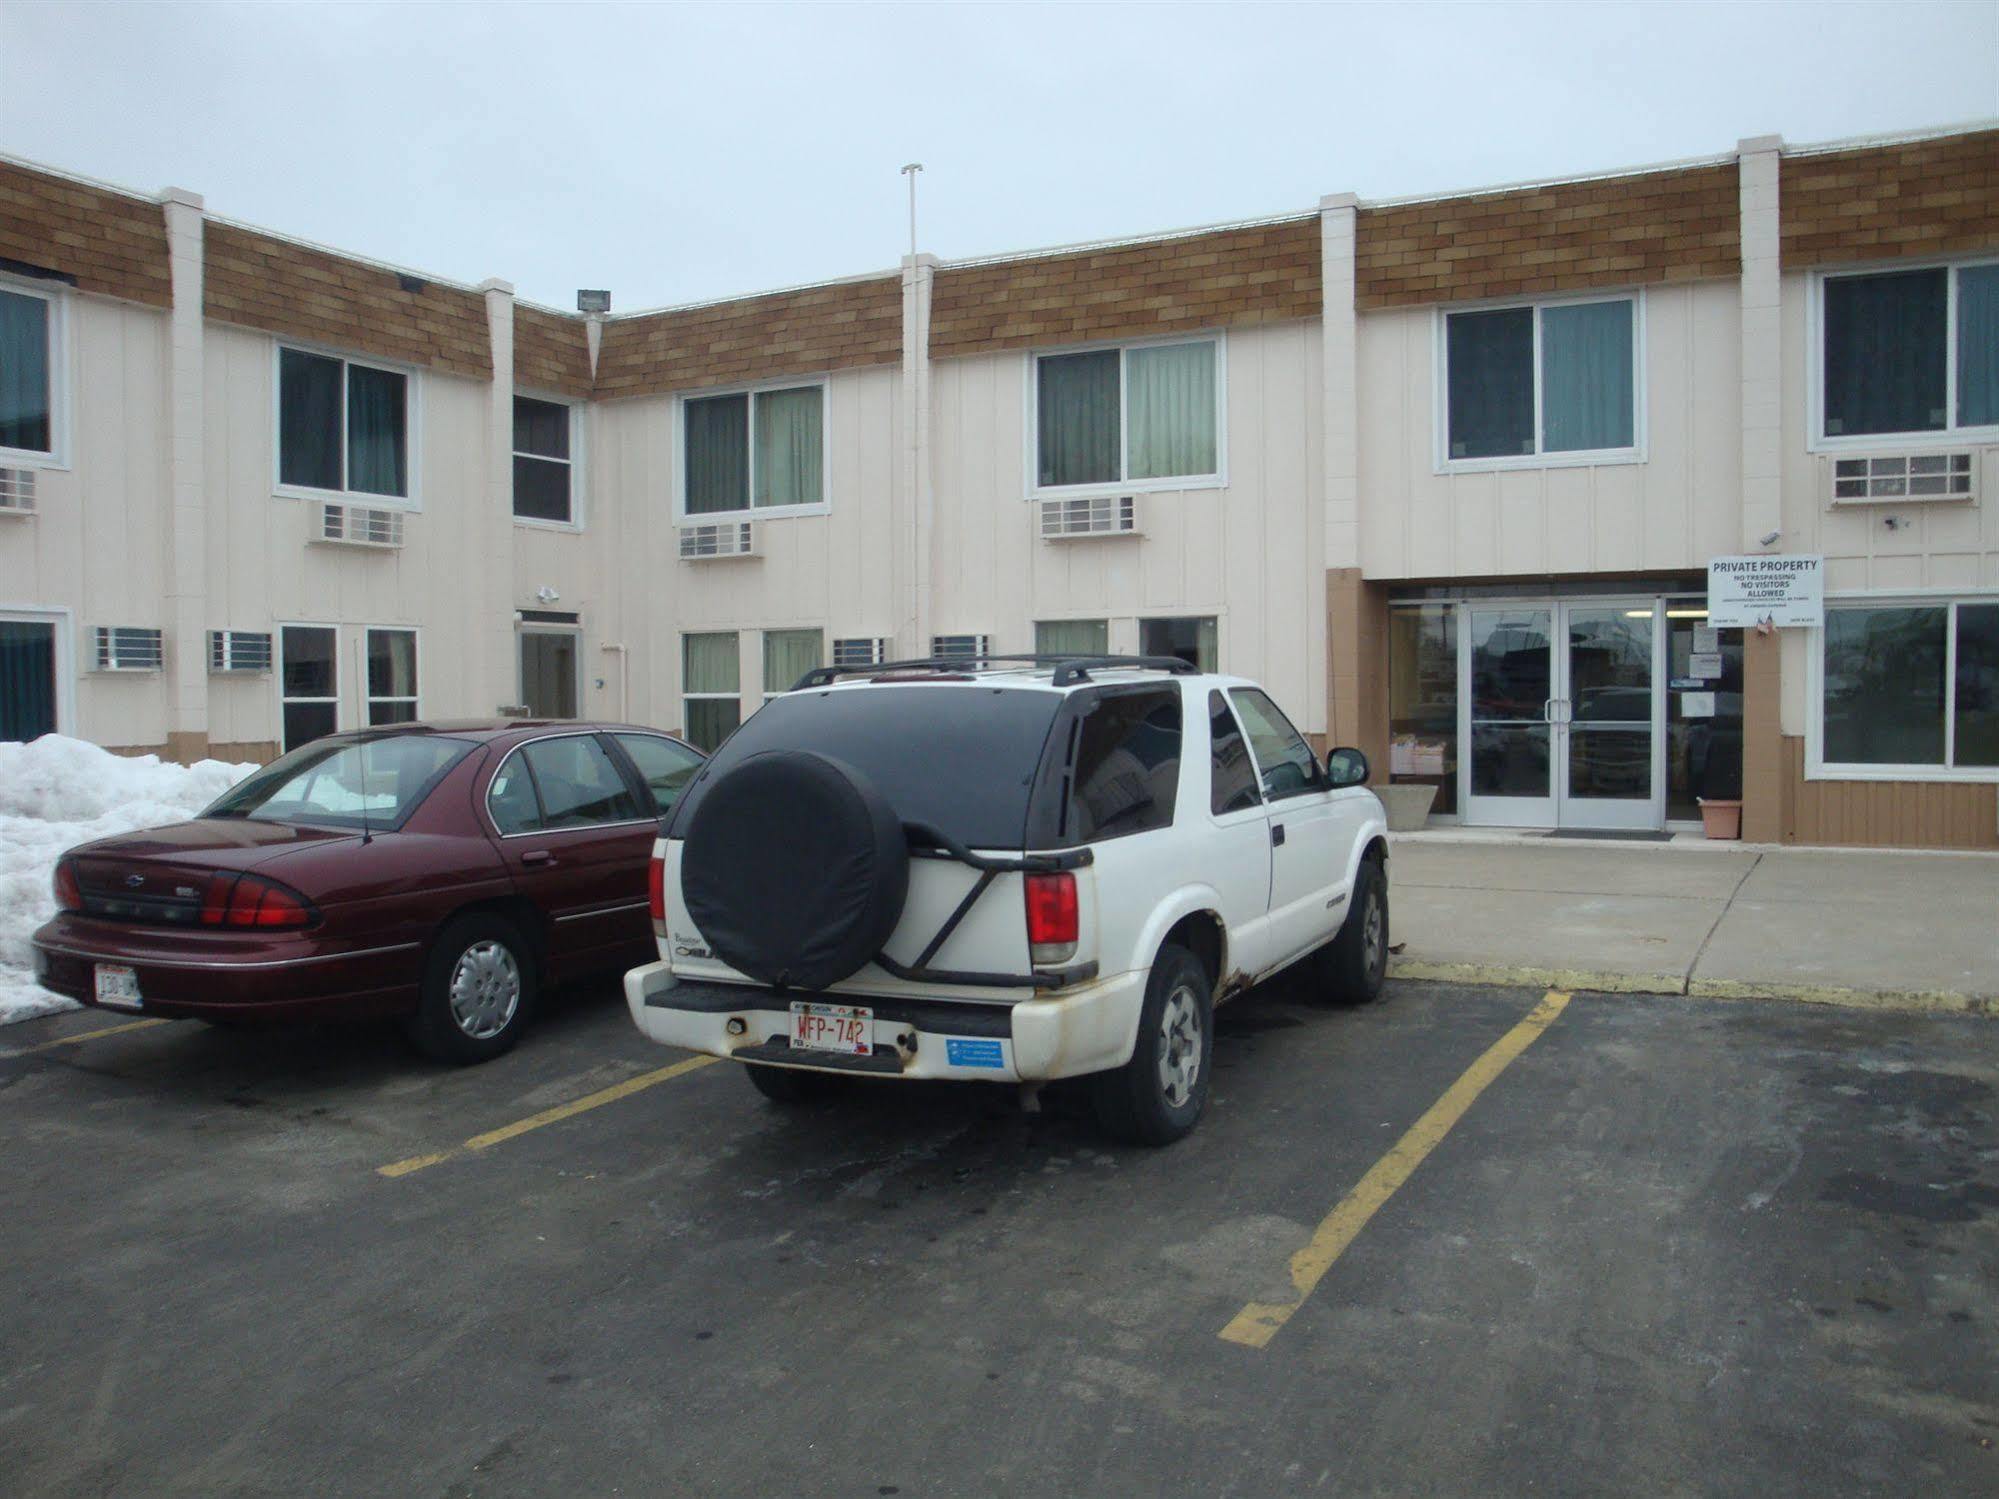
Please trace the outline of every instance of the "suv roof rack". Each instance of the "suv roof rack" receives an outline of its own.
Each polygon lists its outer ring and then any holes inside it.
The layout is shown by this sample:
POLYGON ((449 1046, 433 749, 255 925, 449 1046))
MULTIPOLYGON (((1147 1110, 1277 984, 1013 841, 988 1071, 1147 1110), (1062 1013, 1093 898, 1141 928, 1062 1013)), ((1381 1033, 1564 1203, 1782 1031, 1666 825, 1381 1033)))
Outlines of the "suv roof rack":
POLYGON ((830 685, 845 676, 866 676, 905 671, 962 671, 968 668, 998 664, 1054 667, 1052 685, 1058 688, 1089 680, 1089 671, 1105 669, 1140 669, 1164 671, 1173 674, 1194 674, 1198 667, 1178 656, 1056 653, 979 653, 929 657, 862 665, 813 667, 789 689, 795 691, 830 685))

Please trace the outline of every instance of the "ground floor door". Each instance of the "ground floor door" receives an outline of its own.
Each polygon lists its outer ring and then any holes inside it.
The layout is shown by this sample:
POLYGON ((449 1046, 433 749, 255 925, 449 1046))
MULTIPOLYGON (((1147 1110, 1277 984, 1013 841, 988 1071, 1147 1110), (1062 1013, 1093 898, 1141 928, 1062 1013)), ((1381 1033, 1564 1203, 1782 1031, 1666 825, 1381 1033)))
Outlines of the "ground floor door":
POLYGON ((1460 634, 1460 743, 1469 748, 1461 760, 1463 820, 1471 824, 1598 829, 1656 829, 1664 826, 1665 601, 1655 598, 1465 603, 1460 634))
POLYGON ((15 614, 0 614, 0 741, 29 741, 59 729, 58 621, 15 614))
POLYGON ((522 628, 518 634, 520 699, 530 718, 573 719, 578 716, 579 633, 574 630, 558 628, 522 628))

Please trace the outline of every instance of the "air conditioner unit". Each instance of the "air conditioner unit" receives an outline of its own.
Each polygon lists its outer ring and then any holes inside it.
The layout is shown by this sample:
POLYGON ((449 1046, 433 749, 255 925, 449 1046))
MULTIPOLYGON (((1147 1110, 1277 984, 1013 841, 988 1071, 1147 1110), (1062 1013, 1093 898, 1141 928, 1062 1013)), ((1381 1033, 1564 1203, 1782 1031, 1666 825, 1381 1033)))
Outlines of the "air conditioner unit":
POLYGON ((163 632, 159 628, 98 626, 92 630, 94 670, 98 672, 159 672, 163 665, 163 632))
POLYGON ((1040 500, 1040 535, 1045 540, 1137 536, 1136 501, 1134 496, 1096 496, 1040 500))
POLYGON ((31 469, 9 468, 0 467, 0 515, 25 516, 34 514, 36 510, 36 472, 31 469))
POLYGON ((209 632, 209 671, 216 674, 267 673, 271 671, 273 658, 272 635, 268 632, 214 630, 209 632))
POLYGON ((1832 504, 1839 505, 1926 502, 1965 502, 1976 498, 1976 462, 1972 451, 1835 458, 1832 465, 1832 504))
POLYGON ((321 502, 317 505, 316 530, 313 539, 315 543, 381 549, 402 548, 404 535, 404 512, 394 509, 358 506, 344 503, 321 502))
POLYGON ((880 637, 835 638, 832 651, 832 665, 836 668, 852 670, 883 664, 887 659, 888 639, 880 637))
POLYGON ((684 560, 702 560, 756 556, 754 527, 752 522, 683 526, 679 533, 679 559, 684 560))
POLYGON ((932 636, 931 653, 934 658, 963 657, 970 659, 982 658, 990 654, 990 637, 984 633, 932 636))

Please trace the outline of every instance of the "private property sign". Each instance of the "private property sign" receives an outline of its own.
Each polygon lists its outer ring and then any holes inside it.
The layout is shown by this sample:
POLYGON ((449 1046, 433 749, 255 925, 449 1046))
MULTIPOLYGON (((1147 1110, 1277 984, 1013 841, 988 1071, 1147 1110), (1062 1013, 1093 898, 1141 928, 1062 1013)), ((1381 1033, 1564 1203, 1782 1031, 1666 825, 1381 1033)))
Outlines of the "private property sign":
POLYGON ((1768 620, 1779 626, 1819 626, 1823 624, 1824 569, 1822 556, 1749 555, 1712 558, 1708 565, 1708 626, 1747 628, 1768 620))

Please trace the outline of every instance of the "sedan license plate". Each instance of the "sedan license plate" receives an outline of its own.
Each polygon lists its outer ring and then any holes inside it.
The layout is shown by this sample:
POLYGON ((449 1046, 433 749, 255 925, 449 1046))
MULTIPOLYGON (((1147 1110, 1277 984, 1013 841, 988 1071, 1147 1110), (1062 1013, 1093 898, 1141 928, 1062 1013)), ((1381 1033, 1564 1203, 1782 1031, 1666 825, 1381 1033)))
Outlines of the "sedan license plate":
POLYGON ((790 1003, 792 1048, 864 1056, 872 1055, 873 1014, 871 1009, 864 1007, 798 1002, 790 1003))
POLYGON ((96 964, 94 976, 95 996, 98 1004, 109 1007, 136 1010, 143 1007, 137 976, 132 968, 120 965, 96 964))

